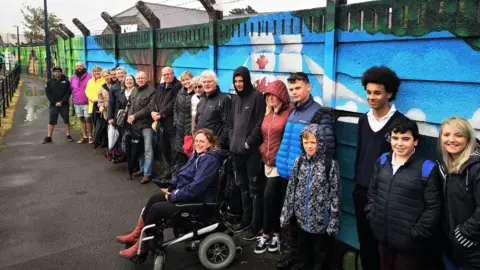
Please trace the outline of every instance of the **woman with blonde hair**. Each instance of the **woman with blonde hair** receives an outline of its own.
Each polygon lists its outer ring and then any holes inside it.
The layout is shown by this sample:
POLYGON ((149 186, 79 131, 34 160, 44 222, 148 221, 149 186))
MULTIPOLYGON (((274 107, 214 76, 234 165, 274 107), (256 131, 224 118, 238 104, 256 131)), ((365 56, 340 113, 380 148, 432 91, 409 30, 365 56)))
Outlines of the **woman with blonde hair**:
POLYGON ((444 217, 443 222, 444 232, 447 240, 444 249, 444 261, 447 270, 474 269, 480 269, 480 154, 480 141, 476 139, 474 130, 468 121, 459 117, 453 117, 448 119, 442 124, 438 142, 438 147, 440 155, 439 167, 443 182, 444 217))
POLYGON ((263 142, 259 148, 265 168, 265 176, 267 180, 264 192, 264 196, 263 235, 258 238, 257 245, 254 250, 255 254, 260 254, 266 251, 275 252, 279 250, 281 244, 280 239, 280 216, 288 183, 287 179, 281 178, 277 171, 275 158, 278 152, 286 124, 288 116, 293 108, 293 104, 290 102, 287 87, 282 81, 277 80, 270 83, 264 93, 265 96, 266 110, 262 123, 261 130, 263 138, 263 142))
MULTIPOLYGON (((89 104, 88 108, 88 112, 92 119, 94 126, 96 123, 97 118, 96 111, 93 110, 95 106, 98 101, 98 94, 99 90, 105 82, 104 78, 102 76, 102 69, 99 65, 92 68, 92 78, 88 82, 85 91, 85 95, 87 96, 89 104)), ((90 145, 94 143, 93 133, 94 127, 88 130, 87 130, 89 138, 88 141, 90 145)), ((88 124, 86 128, 88 129, 88 124)))
POLYGON ((192 133, 195 129, 196 115, 197 110, 197 106, 200 101, 200 98, 204 92, 202 83, 199 76, 195 76, 191 81, 191 83, 195 93, 196 94, 192 96, 191 101, 191 107, 192 127, 192 133))

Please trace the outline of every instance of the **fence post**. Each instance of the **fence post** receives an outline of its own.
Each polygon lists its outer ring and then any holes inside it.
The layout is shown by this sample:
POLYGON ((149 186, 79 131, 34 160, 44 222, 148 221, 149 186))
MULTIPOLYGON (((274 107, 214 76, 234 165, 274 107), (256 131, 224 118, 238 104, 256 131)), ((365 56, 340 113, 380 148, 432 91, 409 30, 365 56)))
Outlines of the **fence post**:
POLYGON ((330 107, 335 108, 336 84, 337 51, 337 34, 336 30, 338 25, 337 20, 339 12, 338 9, 339 5, 344 2, 341 0, 327 0, 325 27, 324 63, 323 92, 323 104, 330 107))
POLYGON ((4 78, 1 82, 2 93, 3 103, 3 117, 6 117, 6 110, 7 102, 8 102, 6 97, 5 86, 5 82, 4 78))

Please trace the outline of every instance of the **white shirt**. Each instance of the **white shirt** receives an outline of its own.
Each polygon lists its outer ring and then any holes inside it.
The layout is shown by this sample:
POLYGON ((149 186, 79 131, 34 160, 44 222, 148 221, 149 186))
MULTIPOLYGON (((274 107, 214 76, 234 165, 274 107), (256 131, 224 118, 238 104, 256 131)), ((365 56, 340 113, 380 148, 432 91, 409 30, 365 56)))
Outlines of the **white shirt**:
POLYGON ((401 165, 396 164, 395 159, 395 153, 392 153, 392 159, 391 163, 392 165, 393 175, 395 175, 395 174, 400 167, 401 165))
MULTIPOLYGON (((395 159, 395 154, 393 151, 392 156, 392 160, 391 162, 392 166, 393 174, 394 176, 397 171, 403 164, 401 165, 396 164, 395 159)), ((412 155, 414 154, 416 149, 414 148, 412 155)))
POLYGON ((133 91, 133 88, 130 92, 127 90, 124 91, 125 95, 127 99, 129 98, 133 91))
POLYGON ((367 114, 368 121, 370 128, 373 130, 371 131, 377 132, 383 128, 393 115, 396 111, 395 105, 393 103, 388 113, 384 116, 378 120, 375 118, 372 108, 367 114))

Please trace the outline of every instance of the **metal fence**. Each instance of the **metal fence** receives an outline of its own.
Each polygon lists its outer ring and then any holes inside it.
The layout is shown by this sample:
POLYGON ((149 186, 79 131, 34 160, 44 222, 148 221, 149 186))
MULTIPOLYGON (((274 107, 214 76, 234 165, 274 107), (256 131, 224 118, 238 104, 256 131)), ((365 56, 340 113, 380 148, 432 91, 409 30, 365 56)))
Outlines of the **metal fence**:
POLYGON ((0 77, 0 127, 1 125, 1 117, 6 118, 6 109, 9 107, 20 80, 20 68, 17 64, 14 69, 3 73, 4 77, 0 77))

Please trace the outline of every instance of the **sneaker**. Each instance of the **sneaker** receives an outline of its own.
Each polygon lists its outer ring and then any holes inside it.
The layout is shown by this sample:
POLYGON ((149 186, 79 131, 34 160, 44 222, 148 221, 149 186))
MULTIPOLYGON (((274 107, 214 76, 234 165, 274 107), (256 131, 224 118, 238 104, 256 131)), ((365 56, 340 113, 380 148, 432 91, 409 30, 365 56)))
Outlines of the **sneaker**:
POLYGON ((273 236, 271 240, 270 245, 268 247, 268 251, 271 252, 275 252, 280 250, 281 242, 278 236, 273 236))
POLYGON ((83 138, 79 139, 77 143, 80 144, 87 143, 85 142, 89 139, 88 138, 82 137, 83 138))
POLYGON ((67 135, 66 138, 68 142, 73 142, 74 140, 71 135, 67 135))
POLYGON ((252 227, 251 226, 246 235, 242 238, 247 241, 252 241, 256 240, 260 233, 261 232, 252 227))
POLYGON ((268 239, 263 236, 259 236, 257 239, 257 244, 254 250, 254 251, 256 254, 260 254, 264 253, 268 248, 269 250, 270 244, 271 246, 272 239, 268 239))
POLYGON ((89 137, 88 142, 89 144, 93 144, 94 142, 94 138, 93 137, 89 137))
POLYGON ((52 137, 47 136, 47 138, 46 136, 42 143, 43 144, 51 143, 52 141, 52 137))
POLYGON ((250 228, 250 224, 248 223, 246 223, 242 221, 238 224, 234 225, 232 229, 233 229, 234 233, 239 233, 243 232, 248 229, 250 228))

